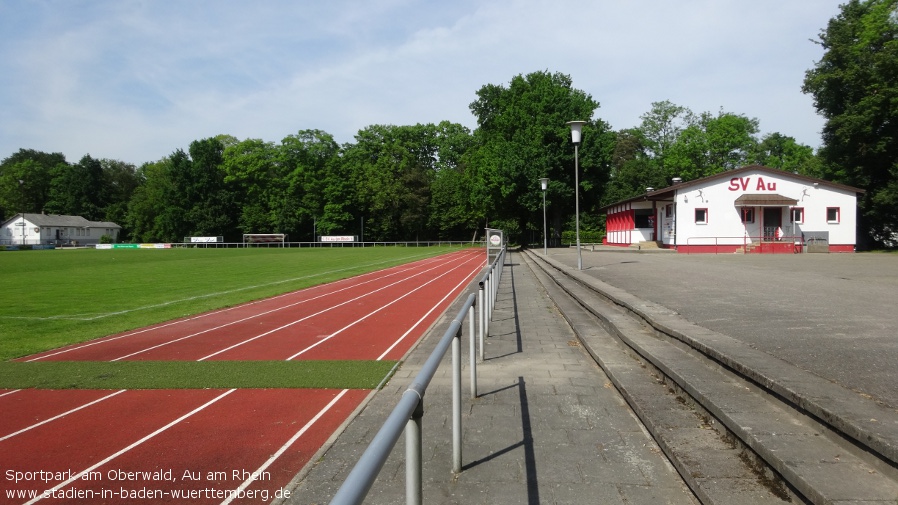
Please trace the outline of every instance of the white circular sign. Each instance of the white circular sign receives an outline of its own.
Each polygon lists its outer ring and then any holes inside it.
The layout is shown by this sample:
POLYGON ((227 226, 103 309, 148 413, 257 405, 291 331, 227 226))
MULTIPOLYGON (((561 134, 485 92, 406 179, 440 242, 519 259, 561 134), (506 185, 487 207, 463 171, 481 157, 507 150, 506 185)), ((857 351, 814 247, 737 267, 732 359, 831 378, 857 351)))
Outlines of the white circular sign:
POLYGON ((493 246, 499 246, 501 241, 501 237, 498 235, 494 235, 490 236, 490 244, 493 246))

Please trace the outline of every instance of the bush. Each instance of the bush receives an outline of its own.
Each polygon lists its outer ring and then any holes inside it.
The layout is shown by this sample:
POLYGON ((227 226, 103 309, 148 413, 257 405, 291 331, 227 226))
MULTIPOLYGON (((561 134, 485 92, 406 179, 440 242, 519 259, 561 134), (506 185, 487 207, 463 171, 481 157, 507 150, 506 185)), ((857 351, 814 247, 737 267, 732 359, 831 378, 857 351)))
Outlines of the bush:
MULTIPOLYGON (((580 240, 581 244, 586 243, 601 243, 605 235, 603 232, 597 231, 580 230, 580 240)), ((569 245, 576 244, 576 235, 575 231, 563 231, 561 239, 563 245, 569 245)))

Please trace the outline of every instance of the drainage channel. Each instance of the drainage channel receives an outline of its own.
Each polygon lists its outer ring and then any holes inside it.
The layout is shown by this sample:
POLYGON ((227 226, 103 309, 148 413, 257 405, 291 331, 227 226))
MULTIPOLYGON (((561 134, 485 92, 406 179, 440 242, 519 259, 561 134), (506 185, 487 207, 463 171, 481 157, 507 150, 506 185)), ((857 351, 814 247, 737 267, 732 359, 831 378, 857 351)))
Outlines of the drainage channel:
POLYGON ((840 396, 841 392, 789 364, 753 350, 728 337, 688 323, 669 310, 636 299, 549 258, 525 250, 523 256, 584 345, 631 406, 699 499, 705 504, 758 503, 898 503, 898 467, 895 463, 892 432, 867 428, 862 424, 867 415, 887 419, 894 414, 879 406, 840 396), (816 392, 821 399, 802 391, 816 392))

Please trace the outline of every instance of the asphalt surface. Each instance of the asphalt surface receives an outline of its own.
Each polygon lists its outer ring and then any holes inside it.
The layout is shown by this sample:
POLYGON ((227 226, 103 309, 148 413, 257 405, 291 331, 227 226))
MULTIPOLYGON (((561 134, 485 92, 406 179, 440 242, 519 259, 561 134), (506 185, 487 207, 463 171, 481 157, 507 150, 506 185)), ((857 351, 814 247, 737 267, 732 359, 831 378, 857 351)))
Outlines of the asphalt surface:
MULTIPOLYGON (((584 273, 638 297, 671 309, 690 322, 741 340, 751 346, 847 388, 873 398, 893 408, 898 408, 898 254, 870 253, 832 254, 762 255, 751 254, 691 255, 604 247, 582 251, 584 273)), ((572 249, 549 249, 549 257, 568 265, 576 266, 576 251, 572 249)))
MULTIPOLYGON (((424 503, 627 503, 638 504, 698 502, 604 372, 587 353, 521 256, 515 253, 506 267, 487 344, 485 362, 478 365, 479 398, 468 399, 467 366, 463 372, 463 471, 457 476, 451 473, 450 369, 446 358, 425 397, 424 438, 424 503)), ((845 388, 854 399, 870 398, 894 409, 898 404, 898 338, 895 334, 898 287, 898 254, 694 255, 598 247, 582 251, 584 274, 641 299, 675 311, 682 320, 736 339, 755 349, 778 358, 845 388)), ((295 480, 290 503, 327 504, 431 352, 447 323, 444 317, 408 356, 392 381, 368 401, 295 480)), ((404 503, 404 443, 400 440, 364 503, 404 503)), ((578 259, 574 249, 552 249, 549 258, 574 268, 578 259)), ((735 487, 718 503, 761 503, 735 487)))

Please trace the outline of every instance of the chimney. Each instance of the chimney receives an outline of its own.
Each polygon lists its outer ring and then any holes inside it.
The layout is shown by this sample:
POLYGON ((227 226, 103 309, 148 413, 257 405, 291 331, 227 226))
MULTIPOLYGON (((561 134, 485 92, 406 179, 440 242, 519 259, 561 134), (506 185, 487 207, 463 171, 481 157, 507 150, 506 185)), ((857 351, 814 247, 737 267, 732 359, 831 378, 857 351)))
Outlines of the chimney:
POLYGON ((647 193, 654 191, 654 188, 652 187, 647 187, 646 190, 647 193))
POLYGON ((682 178, 680 177, 673 177, 672 179, 672 183, 674 184, 678 184, 682 182, 682 178))

